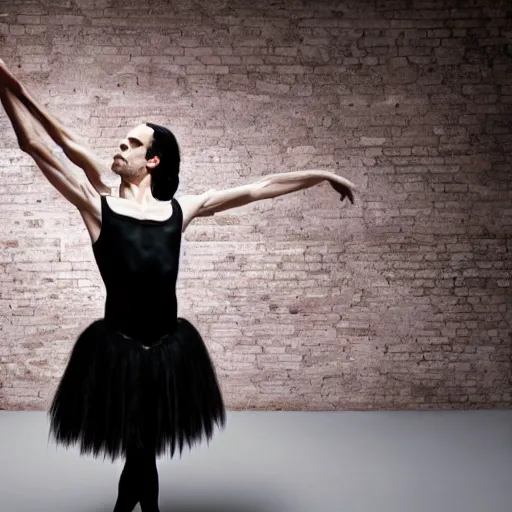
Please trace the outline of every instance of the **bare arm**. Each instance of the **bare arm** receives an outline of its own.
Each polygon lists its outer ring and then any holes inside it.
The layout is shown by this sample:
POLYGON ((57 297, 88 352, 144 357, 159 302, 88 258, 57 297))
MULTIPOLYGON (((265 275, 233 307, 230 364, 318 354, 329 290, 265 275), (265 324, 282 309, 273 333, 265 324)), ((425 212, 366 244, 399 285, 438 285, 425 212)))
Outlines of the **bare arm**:
POLYGON ((104 162, 89 148, 72 131, 65 127, 54 117, 53 117, 38 104, 32 97, 27 90, 10 72, 7 68, 4 62, 0 59, 0 73, 2 76, 0 79, 9 90, 25 105, 28 110, 41 124, 52 139, 61 147, 65 154, 74 164, 83 169, 87 178, 98 193, 111 193, 111 188, 102 181, 102 170, 108 168, 108 164, 104 162))
POLYGON ((356 190, 356 186, 348 180, 329 171, 323 170, 304 170, 268 175, 253 183, 219 191, 212 189, 200 196, 196 196, 198 204, 196 216, 210 216, 221 211, 241 206, 254 201, 276 197, 307 188, 327 180, 333 188, 341 195, 341 201, 346 195, 354 203, 353 191, 356 190))
POLYGON ((0 100, 11 122, 15 132, 21 149, 32 157, 45 176, 56 189, 67 199, 81 210, 90 208, 92 197, 98 194, 89 182, 79 180, 72 170, 60 159, 56 156, 44 141, 40 133, 37 124, 20 100, 9 90, 0 86, 0 100))

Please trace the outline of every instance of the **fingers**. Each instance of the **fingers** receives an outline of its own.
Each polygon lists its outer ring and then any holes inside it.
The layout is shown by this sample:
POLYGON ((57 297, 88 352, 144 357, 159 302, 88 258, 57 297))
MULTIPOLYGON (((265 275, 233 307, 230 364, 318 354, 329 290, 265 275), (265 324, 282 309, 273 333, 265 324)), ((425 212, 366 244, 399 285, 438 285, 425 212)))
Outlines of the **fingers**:
POLYGON ((16 94, 18 94, 20 85, 19 83, 1 60, 0 67, 0 84, 12 90, 16 94))
POLYGON ((354 204, 354 196, 352 192, 353 191, 348 188, 344 192, 340 192, 340 201, 342 201, 346 198, 344 197, 348 197, 352 204, 354 204))

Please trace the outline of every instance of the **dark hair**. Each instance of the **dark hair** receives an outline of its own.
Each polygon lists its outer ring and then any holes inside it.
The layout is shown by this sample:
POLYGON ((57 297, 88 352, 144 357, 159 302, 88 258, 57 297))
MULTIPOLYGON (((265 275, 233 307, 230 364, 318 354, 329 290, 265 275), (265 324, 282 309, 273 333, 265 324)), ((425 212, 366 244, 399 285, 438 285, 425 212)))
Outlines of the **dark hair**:
POLYGON ((146 160, 156 156, 160 158, 159 164, 151 170, 152 181, 151 190, 152 194, 156 199, 163 200, 168 200, 172 199, 179 185, 180 151, 176 138, 170 130, 162 126, 151 123, 144 123, 154 130, 152 141, 146 152, 146 160))

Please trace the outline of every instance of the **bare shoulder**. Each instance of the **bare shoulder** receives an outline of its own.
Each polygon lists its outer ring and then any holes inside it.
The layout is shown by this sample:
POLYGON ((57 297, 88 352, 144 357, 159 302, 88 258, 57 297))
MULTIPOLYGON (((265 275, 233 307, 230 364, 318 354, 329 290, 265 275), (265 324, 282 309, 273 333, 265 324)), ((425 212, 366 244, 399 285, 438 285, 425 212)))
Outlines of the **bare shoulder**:
POLYGON ((206 213, 203 208, 203 207, 209 196, 209 191, 199 194, 185 194, 176 198, 183 212, 183 227, 182 231, 184 232, 186 228, 194 218, 204 216, 210 216, 214 213, 206 213))
POLYGON ((85 199, 84 206, 78 209, 81 216, 85 224, 92 243, 98 238, 101 230, 102 217, 101 206, 101 196, 104 195, 113 195, 113 188, 110 188, 108 193, 104 194, 102 191, 101 195, 88 181, 81 184, 85 199))
POLYGON ((208 200, 211 196, 212 189, 211 189, 201 194, 189 194, 183 195, 177 199, 179 202, 181 207, 187 210, 187 214, 188 213, 194 216, 202 216, 213 215, 213 213, 206 213, 203 207, 208 200))
POLYGON ((88 181, 84 181, 80 184, 85 199, 83 207, 79 208, 79 212, 95 216, 101 221, 101 196, 106 195, 114 195, 114 188, 104 186, 100 191, 88 181))

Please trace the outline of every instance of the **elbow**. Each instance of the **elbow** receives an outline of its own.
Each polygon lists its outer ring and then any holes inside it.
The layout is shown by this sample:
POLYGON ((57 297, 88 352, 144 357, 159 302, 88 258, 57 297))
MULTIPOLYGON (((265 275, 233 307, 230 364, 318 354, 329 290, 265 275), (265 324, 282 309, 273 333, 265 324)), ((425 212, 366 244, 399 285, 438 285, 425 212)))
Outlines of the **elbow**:
POLYGON ((35 155, 45 157, 46 155, 44 150, 44 146, 41 141, 35 138, 25 138, 20 144, 20 149, 31 156, 35 155))
POLYGON ((31 154, 34 152, 36 145, 35 141, 31 140, 33 139, 26 138, 20 139, 19 137, 18 141, 19 147, 24 153, 31 154))
POLYGON ((255 201, 267 198, 265 188, 270 184, 270 179, 262 179, 252 184, 251 188, 249 192, 249 196, 250 200, 255 201))

